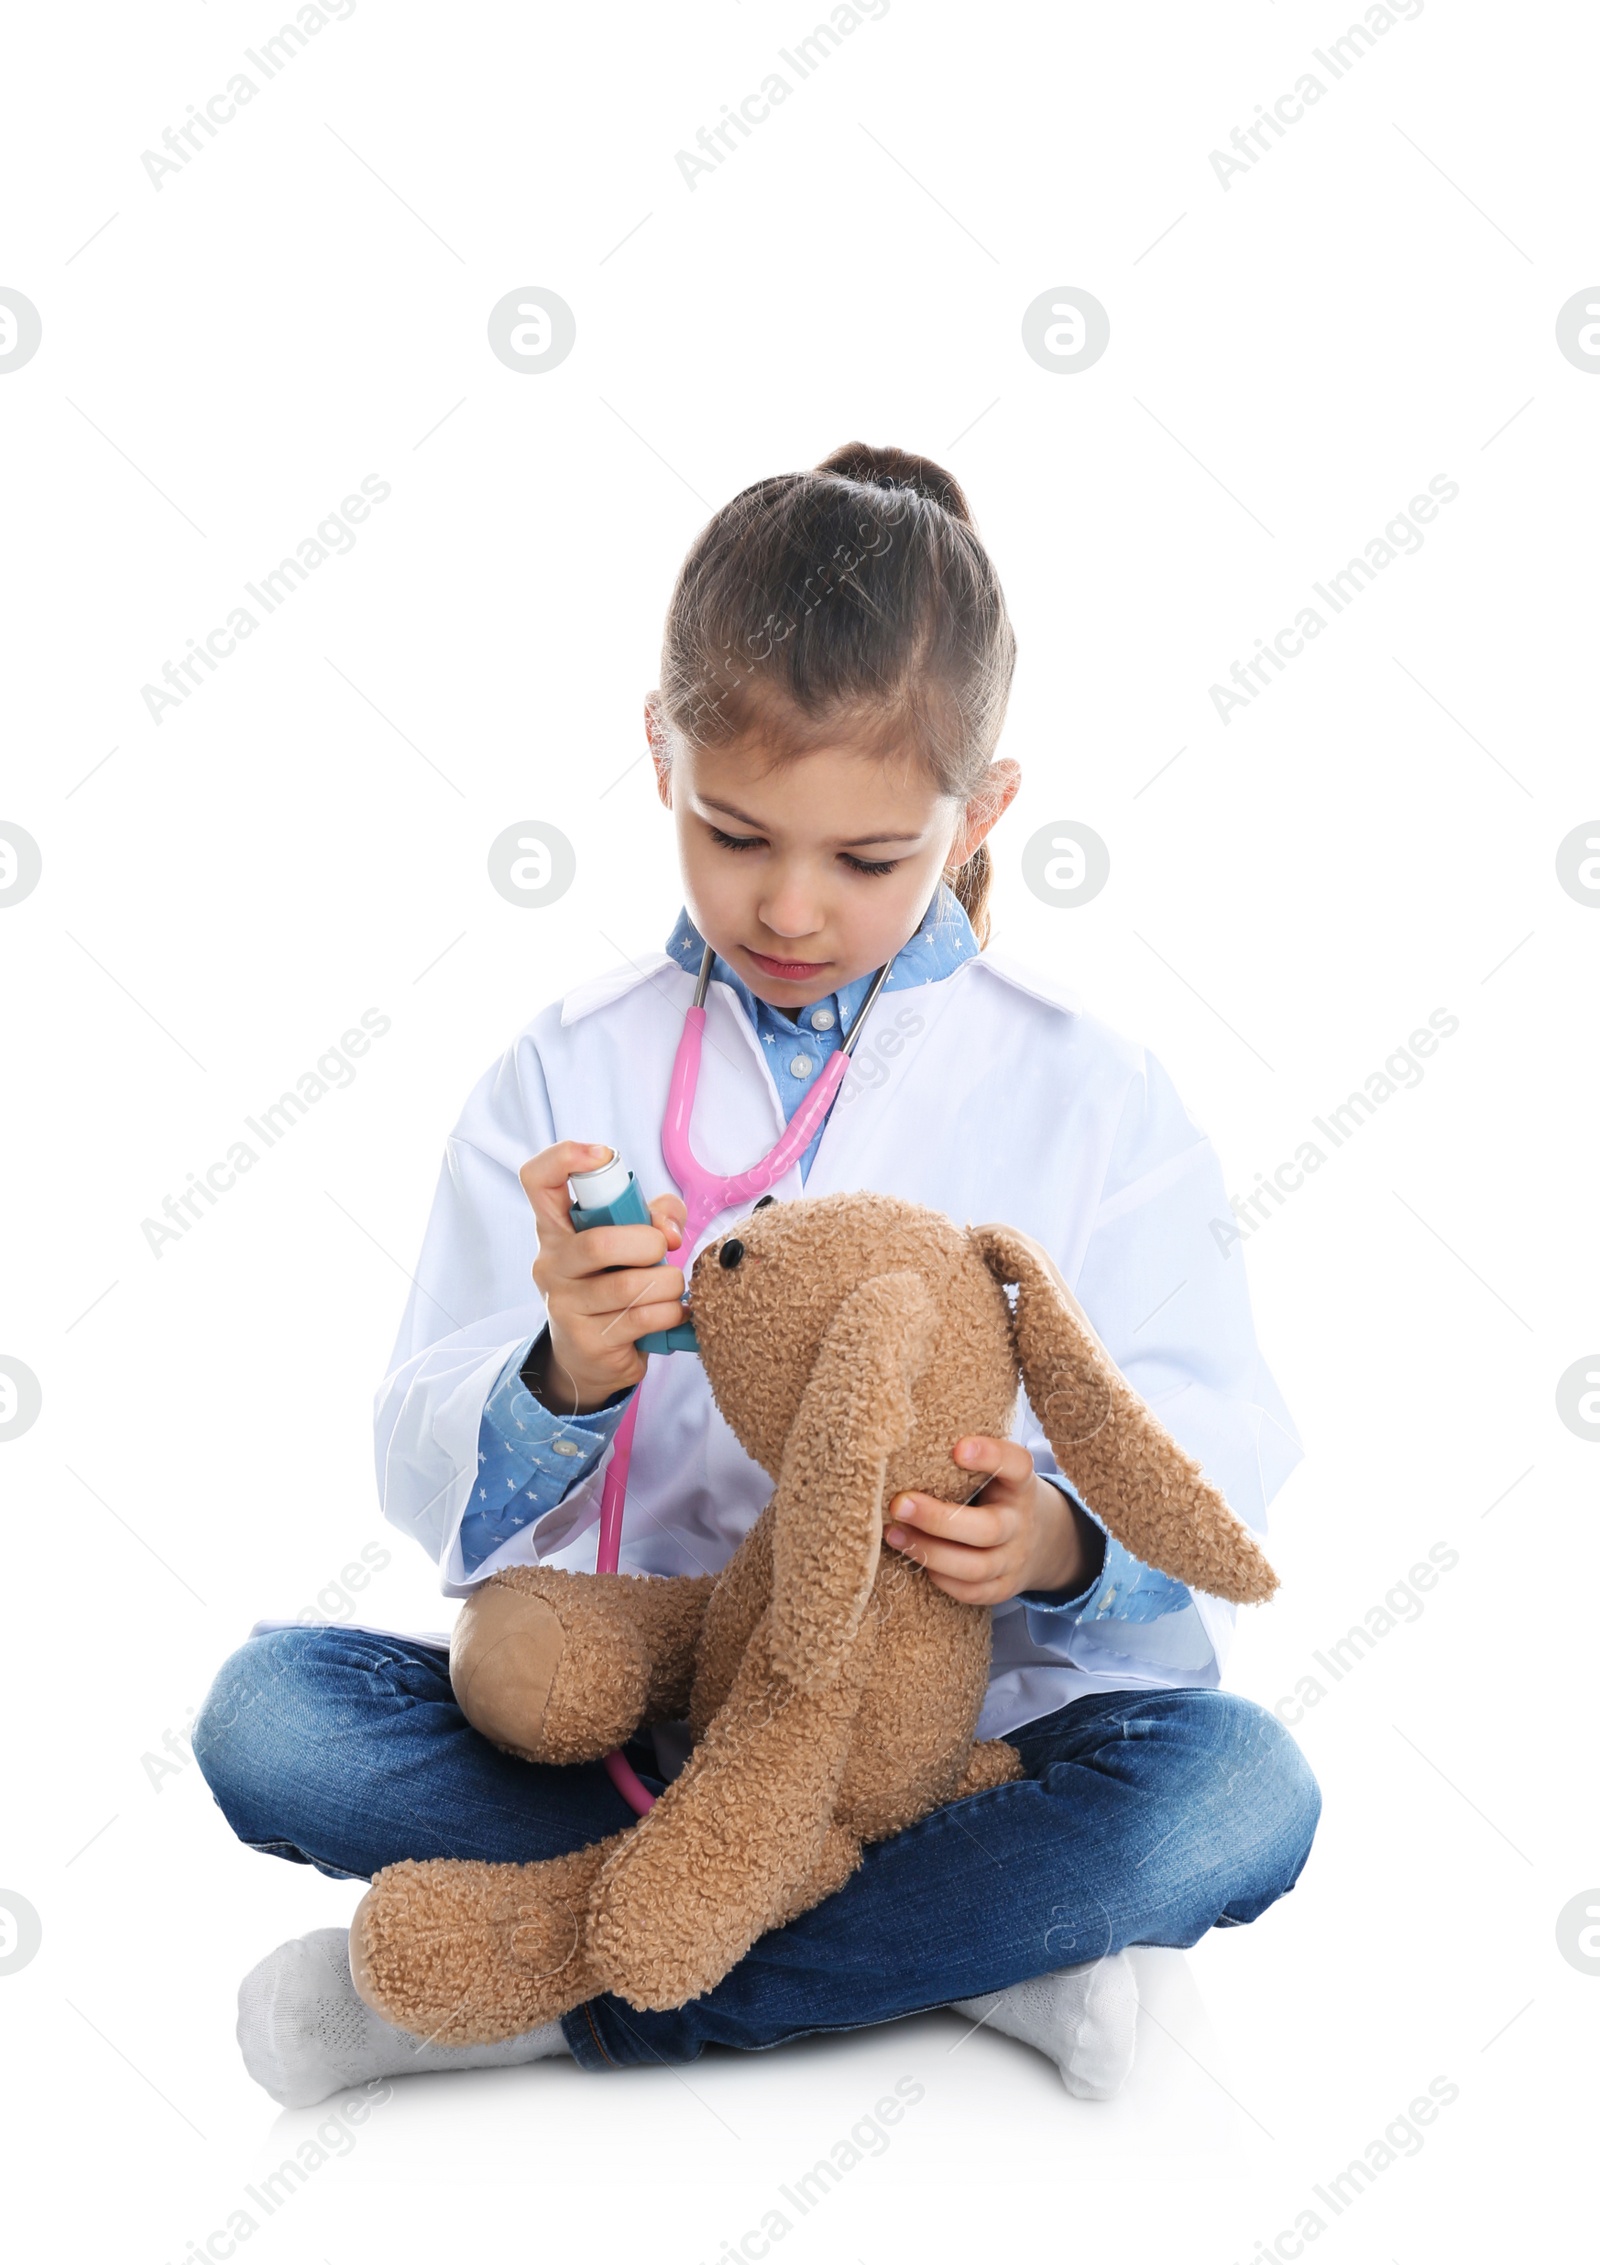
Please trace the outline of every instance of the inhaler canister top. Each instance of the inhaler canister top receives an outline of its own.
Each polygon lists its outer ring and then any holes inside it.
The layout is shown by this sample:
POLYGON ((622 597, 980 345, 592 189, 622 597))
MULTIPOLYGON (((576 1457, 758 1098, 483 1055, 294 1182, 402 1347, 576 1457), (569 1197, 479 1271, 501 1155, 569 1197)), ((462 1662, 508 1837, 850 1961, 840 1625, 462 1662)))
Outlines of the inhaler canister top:
POLYGON ((611 1150, 605 1163, 589 1171, 569 1176, 569 1184, 575 1205, 584 1210, 604 1209, 620 1199, 626 1191, 632 1176, 625 1162, 615 1150, 611 1150))

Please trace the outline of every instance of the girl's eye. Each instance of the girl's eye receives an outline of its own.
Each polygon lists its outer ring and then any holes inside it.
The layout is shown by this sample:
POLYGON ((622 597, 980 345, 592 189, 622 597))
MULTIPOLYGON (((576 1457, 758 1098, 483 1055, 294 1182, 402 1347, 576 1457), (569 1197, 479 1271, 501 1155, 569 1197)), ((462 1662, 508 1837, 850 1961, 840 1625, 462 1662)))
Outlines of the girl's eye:
MULTIPOLYGON (((708 822, 708 830, 713 843, 730 851, 741 852, 765 846, 765 836, 735 836, 708 822)), ((867 876, 883 876, 896 870, 899 860, 873 861, 859 858, 849 853, 841 853, 841 859, 848 869, 867 876)))

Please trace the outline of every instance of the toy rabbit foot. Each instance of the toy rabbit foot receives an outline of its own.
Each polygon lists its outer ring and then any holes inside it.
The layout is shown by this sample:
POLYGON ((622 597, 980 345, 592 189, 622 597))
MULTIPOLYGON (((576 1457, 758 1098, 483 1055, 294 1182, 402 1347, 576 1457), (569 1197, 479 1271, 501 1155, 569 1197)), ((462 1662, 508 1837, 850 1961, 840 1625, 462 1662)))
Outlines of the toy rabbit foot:
POLYGON ((711 1576, 642 1579, 616 1574, 575 1574, 546 1567, 519 1567, 491 1578, 467 1598, 453 1632, 450 1657, 453 1694, 470 1723, 497 1746, 530 1761, 567 1764, 595 1759, 622 1743, 643 1723, 680 1718, 687 1710, 700 1634, 714 1580, 711 1576))
POLYGON ((512 2037, 555 2019, 606 1987, 590 1966, 585 1921, 600 1870, 620 1835, 547 1862, 528 1865, 451 1860, 397 1862, 376 1874, 350 1928, 350 1972, 358 1995, 385 2021, 441 2046, 485 2044, 512 2037))

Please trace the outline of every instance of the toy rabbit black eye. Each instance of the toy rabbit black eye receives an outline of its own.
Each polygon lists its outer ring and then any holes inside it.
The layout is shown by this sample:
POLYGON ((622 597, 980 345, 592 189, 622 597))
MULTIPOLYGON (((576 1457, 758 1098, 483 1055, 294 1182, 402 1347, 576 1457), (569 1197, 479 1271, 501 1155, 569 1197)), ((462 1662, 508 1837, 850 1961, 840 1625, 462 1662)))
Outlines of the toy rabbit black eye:
POLYGON ((771 1194, 766 1194, 759 1199, 753 1207, 756 1212, 774 1203, 778 1200, 771 1194))
POLYGON ((735 1237, 724 1243, 719 1254, 719 1263, 723 1269, 731 1269, 738 1266, 744 1254, 745 1247, 742 1241, 735 1237))

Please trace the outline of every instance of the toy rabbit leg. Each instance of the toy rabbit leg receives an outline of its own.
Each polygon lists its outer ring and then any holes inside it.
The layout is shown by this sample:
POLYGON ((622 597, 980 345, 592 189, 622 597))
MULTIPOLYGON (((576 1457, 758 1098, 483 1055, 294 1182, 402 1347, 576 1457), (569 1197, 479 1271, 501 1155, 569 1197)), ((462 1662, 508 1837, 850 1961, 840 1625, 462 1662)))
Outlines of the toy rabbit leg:
MULTIPOLYGON (((452 1638, 451 1671, 456 1700, 475 1729, 505 1750, 531 1761, 570 1763, 597 1758, 645 1722, 681 1717, 687 1710, 697 1648, 713 1578, 643 1579, 617 1575, 581 1577, 547 1568, 519 1568, 483 1584, 465 1604, 452 1638)), ((602 1989, 586 1954, 587 1912, 604 1861, 626 1832, 556 1860, 525 1866, 444 1859, 394 1864, 377 1873, 351 1924, 351 1971, 359 1995, 391 2024, 441 2045, 478 2044, 514 2036, 560 2015, 602 1989)))
POLYGON ((774 1499, 766 1515, 772 1562, 772 1603, 744 1653, 727 1694, 685 1770, 606 1865, 590 1921, 589 1950, 608 1987, 642 2009, 671 2008, 712 1987, 760 1935, 840 1885, 859 1860, 859 1841, 829 1829, 880 1627, 873 1592, 880 1552, 886 1461, 909 1437, 914 1420, 912 1388, 932 1349, 937 1310, 920 1276, 894 1271, 865 1281, 841 1303, 822 1342, 793 1421, 774 1499))
POLYGON ((522 1866, 446 1859, 398 1863, 377 1873, 351 1924, 351 1972, 358 1994, 390 2024, 439 2044, 487 2043, 522 2033, 611 1988, 641 2007, 679 2004, 715 1984, 757 1936, 822 1899, 849 1876, 860 1860, 860 1842, 830 1822, 863 1688, 872 1671, 875 1626, 870 1614, 840 1672, 816 1692, 802 1694, 772 1679, 765 1613, 745 1648, 731 1689, 687 1768, 639 1824, 562 1858, 522 1866), (609 1909, 607 1864, 632 1863, 627 1885, 609 1909), (692 1781, 700 1788, 692 1801, 680 1789, 692 1781))
POLYGON ((598 1881, 589 1921, 588 1951, 602 1985, 645 2011, 674 2008, 714 1987, 759 1937, 840 1887, 860 1862, 860 1841, 834 1825, 835 1801, 875 1649, 876 1615, 871 1606, 849 1653, 829 1681, 801 1691, 775 1675, 770 1658, 770 1619, 762 1622, 741 1663, 733 1689, 683 1771, 640 1824, 615 1846, 598 1881))
POLYGON ((869 1604, 865 1621, 835 1674, 806 1693, 775 1679, 770 1662, 770 1614, 764 1612, 742 1654, 732 1685, 686 1769, 639 1824, 563 1858, 524 1866, 443 1859, 400 1863, 378 1872, 351 1925, 351 1971, 359 1995, 392 2025, 440 2044, 486 2043, 521 2033, 610 1988, 640 2007, 677 2005, 714 1984, 761 1933, 808 1908, 843 1883, 860 1861, 860 1842, 831 1823, 835 1799, 876 1647, 876 1608, 869 1604))

